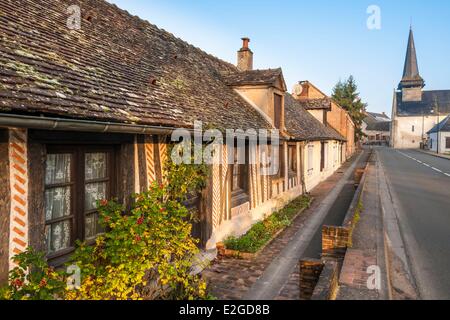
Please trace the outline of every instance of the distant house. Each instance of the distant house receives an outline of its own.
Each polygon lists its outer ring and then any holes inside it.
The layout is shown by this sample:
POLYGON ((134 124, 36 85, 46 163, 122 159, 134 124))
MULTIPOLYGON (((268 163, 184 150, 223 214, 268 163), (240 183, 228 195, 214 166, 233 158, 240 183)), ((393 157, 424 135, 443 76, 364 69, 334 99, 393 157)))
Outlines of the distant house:
POLYGON ((365 112, 366 116, 363 120, 362 126, 362 130, 365 135, 363 139, 363 143, 378 144, 389 144, 390 138, 390 130, 391 122, 389 118, 385 113, 381 113, 365 112))
POLYGON ((356 152, 355 139, 355 125, 348 112, 338 105, 336 101, 324 93, 309 81, 300 81, 297 86, 297 92, 293 92, 293 97, 313 116, 324 125, 336 131, 345 138, 342 159, 348 159, 356 152))
MULTIPOLYGON (((218 130, 279 129, 281 140, 279 171, 272 175, 263 175, 264 155, 275 153, 273 144, 257 146, 256 163, 212 163, 206 190, 192 199, 192 206, 199 209, 199 219, 194 224, 193 232, 203 248, 210 249, 227 236, 243 234, 255 223, 316 185, 334 172, 349 155, 343 152, 347 138, 309 114, 300 103, 288 94, 281 69, 253 70, 253 53, 249 47, 249 39, 244 38, 236 66, 216 58, 162 30, 102 0, 76 0, 82 11, 81 31, 67 28, 67 9, 74 1, 28 0, 28 10, 18 10, 16 0, 4 0, 0 2, 2 43, 0 47, 0 185, 0 282, 7 280, 7 272, 15 265, 11 258, 31 246, 46 253, 50 264, 58 266, 65 262, 74 249, 76 239, 91 242, 103 231, 98 222, 96 200, 116 198, 129 208, 134 193, 146 191, 153 182, 164 183, 165 165, 171 133, 178 128, 192 129, 196 119, 218 130)), ((235 144, 224 142, 220 152, 224 159, 236 150, 235 144)))
POLYGON ((425 82, 420 75, 418 65, 414 40, 413 31, 410 30, 407 50, 404 68, 403 77, 398 87, 398 90, 394 92, 392 115, 391 138, 390 143, 392 147, 401 149, 410 148, 419 148, 421 144, 426 144, 426 133, 448 116, 450 113, 450 90, 439 90, 427 91, 422 89, 425 87, 425 82))
POLYGON ((432 151, 437 152, 439 149, 439 153, 446 154, 450 154, 450 114, 444 120, 434 127, 427 133, 429 138, 428 141, 428 148, 432 151))

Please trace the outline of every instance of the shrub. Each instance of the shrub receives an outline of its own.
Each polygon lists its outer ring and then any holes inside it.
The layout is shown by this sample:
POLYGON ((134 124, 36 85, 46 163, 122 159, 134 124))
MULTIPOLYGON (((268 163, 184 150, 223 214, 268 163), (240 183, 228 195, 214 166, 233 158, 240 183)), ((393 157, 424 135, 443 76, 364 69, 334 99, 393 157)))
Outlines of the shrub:
POLYGON ((51 300, 64 298, 67 274, 60 271, 56 271, 47 264, 44 253, 40 253, 35 251, 30 247, 23 253, 16 255, 13 260, 19 265, 9 272, 9 285, 0 289, 0 299, 5 300, 51 300))
POLYGON ((123 207, 114 202, 101 202, 99 209, 102 223, 110 230, 98 238, 95 245, 91 246, 81 243, 74 255, 73 260, 81 269, 82 280, 81 289, 67 293, 70 299, 108 300, 147 299, 189 299, 204 298, 206 294, 206 285, 199 277, 190 275, 193 256, 198 252, 196 242, 191 236, 191 224, 185 219, 189 212, 180 202, 170 199, 162 201, 167 192, 166 187, 155 185, 147 192, 136 196, 136 202, 130 214, 122 215, 123 207))

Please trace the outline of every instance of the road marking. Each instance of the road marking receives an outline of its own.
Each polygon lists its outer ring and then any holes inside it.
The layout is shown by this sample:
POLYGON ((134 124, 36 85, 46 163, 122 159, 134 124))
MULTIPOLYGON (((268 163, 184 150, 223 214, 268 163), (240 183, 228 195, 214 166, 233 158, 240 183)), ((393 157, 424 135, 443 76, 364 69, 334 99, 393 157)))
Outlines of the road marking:
POLYGON ((400 154, 425 166, 432 169, 433 170, 439 173, 441 173, 448 177, 450 177, 450 174, 448 173, 446 173, 441 170, 437 168, 433 167, 430 165, 417 159, 410 156, 402 152, 398 151, 396 151, 400 154))

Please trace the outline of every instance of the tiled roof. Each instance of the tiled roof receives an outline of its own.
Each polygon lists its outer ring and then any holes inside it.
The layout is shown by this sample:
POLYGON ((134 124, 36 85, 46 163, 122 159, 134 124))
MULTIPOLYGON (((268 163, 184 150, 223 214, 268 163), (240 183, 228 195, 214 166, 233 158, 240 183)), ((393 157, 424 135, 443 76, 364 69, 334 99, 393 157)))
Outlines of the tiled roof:
POLYGON ((0 57, 0 112, 42 115, 137 124, 175 126, 191 126, 194 120, 201 120, 211 126, 222 128, 272 128, 268 121, 249 105, 223 81, 221 74, 237 72, 237 68, 192 46, 169 33, 102 0, 1 0, 0 5, 0 32, 1 36, 0 57), (70 5, 80 5, 83 19, 80 30, 69 30, 67 26, 68 15, 67 10, 70 5))
POLYGON ((402 102, 402 93, 397 91, 397 114, 400 116, 420 116, 423 114, 426 116, 433 114, 432 111, 433 109, 436 114, 437 110, 437 104, 439 107, 439 113, 444 114, 450 114, 450 90, 438 90, 434 91, 423 91, 422 97, 422 101, 416 102, 402 102))
POLYGON ((391 123, 390 121, 379 121, 381 122, 376 122, 368 124, 366 130, 371 131, 376 131, 389 132, 391 123))
POLYGON ((366 113, 376 119, 380 119, 380 120, 382 119, 388 121, 391 119, 386 115, 387 114, 381 113, 368 112, 366 113))
POLYGON ((282 68, 278 68, 276 69, 256 70, 231 72, 223 74, 224 79, 227 84, 232 86, 247 85, 271 85, 275 83, 282 74, 282 68))
POLYGON ((428 133, 435 133, 439 131, 440 132, 450 132, 450 115, 449 115, 442 121, 437 125, 431 129, 428 133))
POLYGON ((336 140, 345 141, 346 139, 340 135, 337 131, 324 125, 308 112, 299 101, 294 98, 291 94, 287 93, 285 95, 285 118, 287 133, 298 140, 336 140))
POLYGON ((316 99, 310 99, 298 100, 299 104, 300 104, 307 110, 319 110, 323 109, 327 110, 331 110, 332 106, 332 99, 327 97, 326 98, 316 99))

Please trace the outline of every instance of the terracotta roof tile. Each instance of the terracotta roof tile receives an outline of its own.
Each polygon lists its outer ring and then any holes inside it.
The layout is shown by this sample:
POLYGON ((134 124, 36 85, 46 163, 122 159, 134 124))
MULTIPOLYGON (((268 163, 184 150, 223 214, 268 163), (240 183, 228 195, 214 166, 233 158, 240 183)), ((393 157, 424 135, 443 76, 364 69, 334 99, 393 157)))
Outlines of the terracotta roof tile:
POLYGON ((300 104, 307 110, 318 110, 322 109, 331 110, 332 106, 332 102, 331 98, 325 97, 327 98, 315 99, 310 99, 298 100, 299 104, 300 104))
POLYGON ((228 73, 224 73, 224 79, 226 83, 233 86, 246 85, 256 85, 260 84, 269 85, 274 84, 282 74, 282 68, 276 68, 278 69, 254 70, 248 71, 244 71, 240 72, 240 71, 228 73))
POLYGON ((151 125, 179 126, 191 126, 194 120, 200 120, 211 126, 222 128, 271 128, 270 124, 223 81, 222 74, 237 72, 237 68, 192 46, 169 33, 102 0, 1 0, 0 5, 0 32, 1 36, 0 57, 0 112, 41 114, 54 116, 151 125), (66 11, 69 5, 80 5, 83 18, 80 30, 69 30, 66 25, 69 15, 66 11))
POLYGON ((287 93, 285 95, 285 114, 286 128, 289 134, 298 140, 334 140, 345 141, 346 139, 340 135, 337 131, 324 125, 313 116, 304 108, 302 103, 294 98, 291 94, 287 93))

